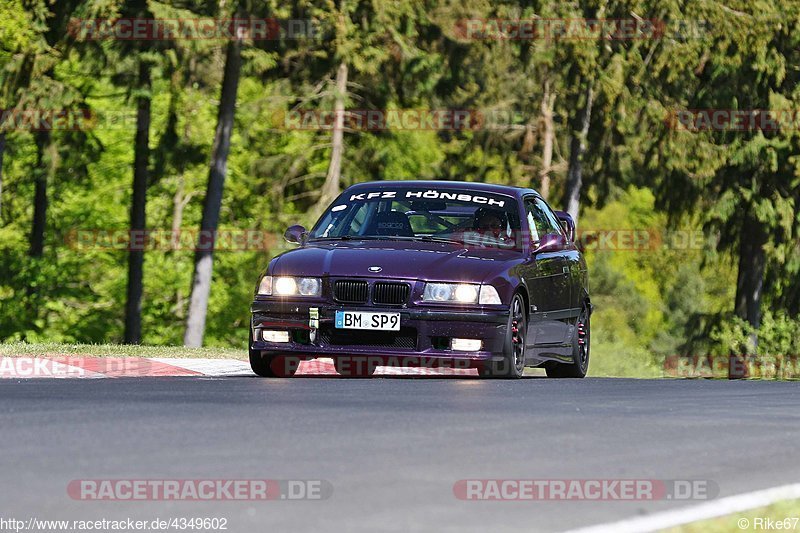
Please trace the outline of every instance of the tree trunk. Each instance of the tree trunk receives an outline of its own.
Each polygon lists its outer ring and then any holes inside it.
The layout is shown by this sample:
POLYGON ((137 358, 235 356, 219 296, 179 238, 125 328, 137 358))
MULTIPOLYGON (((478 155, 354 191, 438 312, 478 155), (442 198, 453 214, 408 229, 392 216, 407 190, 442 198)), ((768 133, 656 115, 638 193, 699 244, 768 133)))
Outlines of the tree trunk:
POLYGON ((149 177, 148 168, 150 155, 149 140, 149 133, 151 118, 151 65, 148 61, 140 60, 137 87, 142 93, 137 98, 137 128, 135 137, 132 200, 130 215, 130 224, 128 274, 124 342, 128 344, 139 344, 141 340, 141 303, 143 291, 143 267, 144 253, 143 246, 138 246, 144 243, 143 234, 146 227, 146 194, 149 177))
POLYGON ((5 149, 6 141, 6 135, 5 131, 0 131, 0 228, 2 225, 2 201, 3 179, 3 161, 5 149))
POLYGON ((187 347, 201 347, 203 341, 212 274, 214 244, 220 211, 235 111, 236 97, 240 75, 241 59, 241 35, 228 43, 220 101, 208 182, 202 217, 200 238, 195 257, 195 266, 184 341, 187 347))
POLYGON ((584 106, 581 112, 579 120, 579 129, 573 128, 571 135, 569 165, 563 203, 567 212, 571 215, 577 224, 578 218, 579 203, 582 186, 582 168, 591 118, 593 99, 593 84, 590 82, 586 90, 584 106))
POLYGON ((184 186, 185 180, 183 175, 180 175, 178 184, 173 199, 172 229, 171 234, 171 249, 178 250, 182 242, 181 238, 183 219, 183 215, 185 208, 193 197, 193 193, 184 194, 184 186))
POLYGON ((343 152, 343 138, 345 103, 347 91, 348 68, 346 62, 341 62, 338 68, 336 78, 335 101, 334 108, 336 121, 333 128, 331 157, 325 181, 318 201, 315 210, 318 215, 337 197, 340 192, 341 167, 343 152))
POLYGON ((35 173, 34 209, 31 232, 29 242, 29 257, 40 258, 43 254, 48 202, 47 193, 47 185, 48 177, 51 173, 49 167, 53 164, 52 155, 48 153, 51 141, 51 130, 36 131, 35 138, 37 149, 37 167, 35 173))
POLYGON ((548 199, 550 188, 550 175, 552 164, 552 160, 554 140, 554 132, 553 111, 555 98, 555 94, 550 93, 549 82, 545 82, 543 98, 541 104, 541 108, 543 128, 543 138, 542 167, 539 175, 540 181, 540 193, 546 201, 548 199))
MULTIPOLYGON (((744 218, 740 239, 735 311, 738 316, 746 321, 755 329, 760 328, 761 314, 761 301, 766 261, 764 247, 768 240, 768 236, 762 224, 749 211, 744 218)), ((757 349, 757 337, 753 336, 751 340, 753 349, 757 349)))

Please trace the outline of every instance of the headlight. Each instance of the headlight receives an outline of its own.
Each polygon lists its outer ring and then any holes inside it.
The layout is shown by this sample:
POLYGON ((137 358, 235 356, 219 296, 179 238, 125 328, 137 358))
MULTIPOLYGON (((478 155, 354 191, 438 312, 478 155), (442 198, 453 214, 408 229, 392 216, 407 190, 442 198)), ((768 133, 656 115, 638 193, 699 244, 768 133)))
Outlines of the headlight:
POLYGON ((297 294, 297 283, 294 278, 290 277, 277 277, 274 281, 274 292, 276 295, 285 296, 297 294))
POLYGON ((258 294, 263 295, 292 296, 319 296, 321 293, 321 280, 318 278, 303 278, 284 276, 278 277, 268 276, 264 276, 260 282, 258 294))
POLYGON ((456 286, 455 293, 455 299, 460 302, 469 303, 474 303, 477 299, 479 291, 479 288, 474 285, 461 284, 461 285, 456 286))
POLYGON ((423 301, 465 303, 477 303, 479 292, 479 285, 467 284, 430 283, 426 284, 423 296, 423 301))
POLYGON ((305 296, 316 296, 320 294, 321 290, 321 283, 320 279, 316 278, 299 278, 297 281, 298 294, 305 296))
POLYGON ((466 284, 434 283, 427 283, 424 290, 423 297, 423 301, 434 302, 444 302, 472 304, 478 303, 482 305, 498 305, 502 303, 496 289, 490 285, 466 284))

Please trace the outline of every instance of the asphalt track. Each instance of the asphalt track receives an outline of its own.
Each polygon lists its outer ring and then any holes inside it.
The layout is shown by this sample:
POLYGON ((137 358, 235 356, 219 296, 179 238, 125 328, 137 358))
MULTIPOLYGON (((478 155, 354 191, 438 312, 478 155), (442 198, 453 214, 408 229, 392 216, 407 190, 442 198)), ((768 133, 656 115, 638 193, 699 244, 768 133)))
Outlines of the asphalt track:
POLYGON ((186 378, 0 380, 0 517, 89 520, 130 518, 227 517, 229 531, 561 531, 698 503, 690 501, 465 501, 455 498, 452 485, 460 479, 700 479, 713 481, 724 496, 800 481, 800 391, 798 382, 615 379, 487 381, 469 378, 413 378, 333 379, 316 377, 275 380, 246 377, 186 378), (325 479, 333 485, 333 496, 323 501, 112 502, 71 500, 66 485, 74 479, 146 479, 325 479))

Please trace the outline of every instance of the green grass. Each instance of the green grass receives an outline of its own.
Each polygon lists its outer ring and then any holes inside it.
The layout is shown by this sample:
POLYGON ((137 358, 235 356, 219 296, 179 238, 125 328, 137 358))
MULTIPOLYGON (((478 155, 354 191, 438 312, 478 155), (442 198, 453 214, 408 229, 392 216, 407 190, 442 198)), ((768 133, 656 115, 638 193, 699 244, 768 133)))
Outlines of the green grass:
POLYGON ((248 353, 244 350, 228 348, 190 348, 179 346, 156 346, 105 344, 72 344, 50 343, 17 343, 0 343, 0 356, 16 356, 39 357, 68 355, 73 356, 104 357, 158 357, 191 358, 236 359, 245 360, 248 353))
POLYGON ((608 342, 604 340, 599 340, 593 335, 590 357, 588 376, 593 377, 651 378, 665 377, 662 369, 652 361, 652 356, 644 349, 621 342, 608 342))
POLYGON ((763 521, 760 527, 756 522, 757 518, 769 519, 775 522, 787 520, 785 524, 790 527, 781 527, 781 530, 795 531, 800 530, 800 520, 794 521, 793 518, 800 518, 800 500, 787 500, 764 507, 744 512, 707 520, 700 521, 674 528, 663 530, 663 533, 715 533, 738 532, 769 531, 778 530, 774 525, 770 530, 763 521))

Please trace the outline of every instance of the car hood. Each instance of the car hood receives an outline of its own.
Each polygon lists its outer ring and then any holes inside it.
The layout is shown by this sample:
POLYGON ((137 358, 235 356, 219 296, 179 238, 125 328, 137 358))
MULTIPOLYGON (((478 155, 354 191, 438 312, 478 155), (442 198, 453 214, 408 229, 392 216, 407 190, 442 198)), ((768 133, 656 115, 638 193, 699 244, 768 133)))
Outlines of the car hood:
POLYGON ((270 274, 275 275, 396 278, 406 279, 470 281, 477 282, 484 281, 509 267, 508 261, 521 258, 521 252, 491 249, 469 248, 457 244, 395 241, 368 242, 364 241, 338 241, 330 243, 311 243, 276 257, 270 265, 270 274), (370 271, 370 267, 381 267, 379 272, 370 271))

